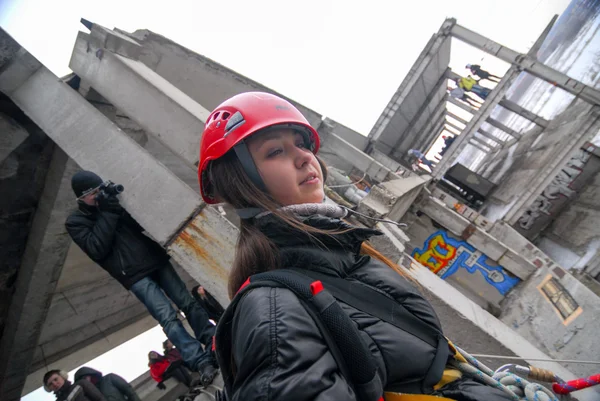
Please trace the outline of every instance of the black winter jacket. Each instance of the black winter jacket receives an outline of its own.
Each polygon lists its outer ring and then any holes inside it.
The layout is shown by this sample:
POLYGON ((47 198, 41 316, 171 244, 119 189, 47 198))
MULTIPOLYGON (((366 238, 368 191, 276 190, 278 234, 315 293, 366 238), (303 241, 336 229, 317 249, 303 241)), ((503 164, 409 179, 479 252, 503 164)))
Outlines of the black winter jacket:
MULTIPOLYGON (((233 315, 226 312, 218 326, 216 334, 216 350, 223 372, 228 399, 232 401, 251 400, 321 401, 326 400, 357 400, 356 395, 341 373, 317 326, 294 293, 284 288, 260 287, 248 291, 239 302, 233 315), (226 351, 226 347, 231 347, 231 362, 220 358, 226 351)), ((359 228, 333 237, 316 234, 317 241, 292 229, 271 215, 256 220, 257 227, 268 236, 280 250, 282 267, 308 269, 350 280, 357 280, 387 294, 424 322, 440 330, 440 323, 431 306, 408 280, 381 262, 359 254, 361 243, 373 235, 382 234, 375 230, 359 228)), ((379 319, 340 302, 342 308, 356 324, 364 342, 374 357, 383 386, 388 391, 422 393, 423 381, 433 361, 437 350, 418 338, 379 319)), ((344 229, 352 227, 341 221, 320 216, 312 216, 303 220, 309 225, 323 229, 344 229)), ((491 389, 491 394, 484 390, 486 401, 508 400, 499 390, 491 389)))
POLYGON ((107 401, 100 391, 90 382, 83 380, 79 380, 73 384, 69 381, 65 381, 65 383, 59 390, 55 392, 56 400, 59 401, 107 401))
POLYGON ((103 376, 102 373, 92 368, 84 367, 78 370, 75 374, 75 380, 83 379, 86 376, 95 376, 98 380, 96 384, 97 389, 100 391, 107 401, 141 401, 139 397, 135 392, 131 385, 124 379, 122 377, 112 373, 103 376))
POLYGON ((166 264, 169 258, 165 250, 150 238, 143 234, 143 229, 125 210, 121 215, 90 208, 92 211, 82 210, 76 210, 66 219, 66 228, 73 240, 90 258, 128 289, 136 282, 145 277, 166 264))

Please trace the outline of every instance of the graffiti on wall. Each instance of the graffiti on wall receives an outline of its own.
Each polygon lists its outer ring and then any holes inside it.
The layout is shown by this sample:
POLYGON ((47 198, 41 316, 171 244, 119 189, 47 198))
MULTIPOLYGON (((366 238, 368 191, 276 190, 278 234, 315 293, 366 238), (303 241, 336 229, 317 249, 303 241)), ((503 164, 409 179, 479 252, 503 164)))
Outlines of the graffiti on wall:
POLYGON ((415 249, 412 254, 415 259, 435 273, 445 279, 456 273, 459 269, 463 269, 471 274, 481 274, 486 281, 503 295, 504 295, 520 281, 519 279, 510 275, 500 266, 465 241, 450 237, 445 231, 441 230, 432 234, 426 241, 422 249, 415 249))
POLYGON ((533 227, 535 222, 539 220, 541 216, 550 216, 553 206, 567 198, 572 198, 575 194, 575 190, 571 189, 571 184, 576 180, 583 171, 585 165, 592 155, 584 149, 579 149, 576 153, 563 168, 560 172, 545 189, 541 195, 528 207, 518 221, 519 226, 525 230, 529 230, 533 227))

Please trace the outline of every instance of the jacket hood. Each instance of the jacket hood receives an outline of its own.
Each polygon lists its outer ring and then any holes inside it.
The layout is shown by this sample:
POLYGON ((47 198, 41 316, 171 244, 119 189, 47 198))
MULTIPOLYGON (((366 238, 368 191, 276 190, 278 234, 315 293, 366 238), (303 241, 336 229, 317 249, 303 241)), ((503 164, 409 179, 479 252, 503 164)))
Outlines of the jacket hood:
POLYGON ((374 235, 383 235, 380 231, 372 229, 353 226, 339 219, 318 215, 297 218, 303 223, 318 229, 330 231, 342 231, 342 233, 331 234, 309 233, 293 228, 273 215, 268 215, 255 220, 255 225, 280 249, 282 268, 304 268, 311 265, 319 270, 334 270, 336 275, 344 276, 348 270, 356 266, 359 256, 361 244, 374 235))
POLYGON ((86 376, 96 376, 99 378, 103 377, 102 373, 92 368, 88 367, 83 367, 78 370, 77 371, 74 376, 74 380, 77 381, 81 379, 86 376))

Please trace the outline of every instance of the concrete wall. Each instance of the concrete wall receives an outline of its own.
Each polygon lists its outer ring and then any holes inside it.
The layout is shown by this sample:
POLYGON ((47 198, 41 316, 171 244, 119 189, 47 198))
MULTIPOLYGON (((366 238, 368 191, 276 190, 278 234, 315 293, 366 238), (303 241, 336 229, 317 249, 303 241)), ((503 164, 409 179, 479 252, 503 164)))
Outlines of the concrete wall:
MULTIPOLYGON (((515 161, 509 167, 509 172, 499 174, 504 177, 492 195, 496 208, 505 206, 504 211, 497 218, 503 218, 512 224, 519 220, 528 208, 560 172, 570 159, 592 135, 596 134, 598 119, 596 109, 587 103, 576 101, 552 121, 542 133, 525 136, 523 145, 519 143, 513 152, 507 155, 515 161)), ((487 175, 493 179, 494 175, 487 175)))
POLYGON ((576 198, 578 193, 582 191, 587 185, 600 171, 600 158, 592 153, 597 149, 590 144, 575 152, 552 181, 528 208, 513 226, 518 231, 527 238, 533 240, 554 220, 561 215, 561 211, 576 198))
MULTIPOLYGON (((597 334, 600 330, 600 321, 597 314, 600 309, 600 298, 569 273, 558 267, 550 269, 543 266, 529 280, 512 293, 507 302, 501 320, 527 339, 537 344, 541 350, 558 359, 585 360, 600 360, 600 350, 597 334), (555 277, 570 295, 575 299, 581 310, 573 314, 570 320, 563 319, 547 297, 538 288, 549 276, 555 277)), ((575 364, 568 364, 564 366, 580 377, 586 377, 597 372, 597 367, 593 365, 575 364)))
MULTIPOLYGON (((541 249, 567 269, 573 268, 578 269, 583 269, 598 262, 598 251, 600 247, 600 173, 596 173, 578 195, 556 218, 552 224, 544 233, 538 244, 541 249)), ((599 169, 600 158, 595 156, 590 160, 599 169)))
POLYGON ((495 261, 455 234, 440 226, 443 222, 433 220, 425 214, 413 219, 406 232, 410 239, 407 250, 416 260, 456 288, 473 302, 494 315, 499 315, 501 303, 505 297, 521 280, 513 275, 495 261))

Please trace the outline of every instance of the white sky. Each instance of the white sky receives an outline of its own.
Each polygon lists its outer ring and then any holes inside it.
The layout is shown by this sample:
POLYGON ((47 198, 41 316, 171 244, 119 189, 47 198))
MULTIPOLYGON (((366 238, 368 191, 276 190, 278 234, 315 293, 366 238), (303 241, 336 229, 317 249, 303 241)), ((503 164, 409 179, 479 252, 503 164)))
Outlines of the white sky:
MULTIPOLYGON (((560 15, 570 0, 433 0, 429 1, 383 0, 304 0, 300 1, 252 0, 230 0, 226 2, 198 0, 184 1, 118 0, 0 0, 0 26, 58 76, 69 74, 68 64, 77 31, 86 29, 78 22, 81 17, 110 28, 116 27, 129 31, 146 28, 165 36, 366 135, 428 41, 447 17, 454 17, 462 25, 520 52, 526 52, 555 13, 560 15)), ((159 327, 88 363, 106 373, 113 371, 131 380, 146 370, 147 351, 159 348, 164 337, 159 327)), ((451 67, 459 74, 466 76, 465 63, 481 63, 491 72, 501 73, 507 68, 505 64, 460 42, 453 41, 451 67)), ((27 401, 53 400, 54 396, 41 389, 23 398, 27 401)), ((464 112, 453 110, 456 114, 465 117, 464 112)))
MULTIPOLYGON (((230 0, 226 2, 199 0, 185 1, 117 0, 0 0, 0 24, 23 46, 60 77, 69 72, 68 64, 77 31, 85 29, 78 21, 82 17, 110 28, 116 27, 129 31, 146 28, 161 34, 366 135, 429 39, 439 28, 446 17, 455 17, 460 24, 524 53, 529 48, 554 14, 561 14, 569 0, 438 0, 424 1, 372 0, 305 0, 299 1, 261 0, 230 0)), ((469 62, 482 62, 492 71, 499 69, 492 58, 463 45, 453 47, 452 69, 464 75, 464 65, 469 62)))

